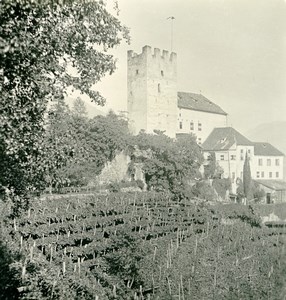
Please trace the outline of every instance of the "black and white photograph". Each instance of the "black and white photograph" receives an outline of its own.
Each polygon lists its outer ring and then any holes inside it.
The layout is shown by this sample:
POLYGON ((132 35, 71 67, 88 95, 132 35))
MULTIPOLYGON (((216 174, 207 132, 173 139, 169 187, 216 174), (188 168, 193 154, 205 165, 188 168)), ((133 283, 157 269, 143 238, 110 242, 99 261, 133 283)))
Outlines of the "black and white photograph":
POLYGON ((286 0, 0 0, 0 300, 286 300, 286 0))

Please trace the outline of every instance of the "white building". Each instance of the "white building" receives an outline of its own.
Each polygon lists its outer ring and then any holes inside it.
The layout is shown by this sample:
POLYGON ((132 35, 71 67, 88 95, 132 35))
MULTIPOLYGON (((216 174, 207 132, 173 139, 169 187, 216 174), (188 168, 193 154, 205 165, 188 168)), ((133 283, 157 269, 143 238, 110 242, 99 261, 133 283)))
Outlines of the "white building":
POLYGON ((202 144, 206 139, 215 127, 223 127, 227 126, 227 113, 223 111, 220 107, 212 102, 202 95, 200 94, 182 92, 178 92, 178 121, 177 134, 186 133, 192 133, 196 135, 198 144, 202 144))
POLYGON ((206 140, 202 145, 205 157, 206 159, 211 152, 215 153, 216 160, 222 168, 224 172, 224 178, 231 178, 233 192, 235 192, 237 187, 237 179, 243 179, 243 168, 246 152, 249 158, 252 179, 256 180, 258 179, 269 180, 273 179, 283 181, 283 166, 284 154, 270 144, 268 143, 253 143, 233 128, 229 127, 223 128, 214 128, 213 130, 206 140))

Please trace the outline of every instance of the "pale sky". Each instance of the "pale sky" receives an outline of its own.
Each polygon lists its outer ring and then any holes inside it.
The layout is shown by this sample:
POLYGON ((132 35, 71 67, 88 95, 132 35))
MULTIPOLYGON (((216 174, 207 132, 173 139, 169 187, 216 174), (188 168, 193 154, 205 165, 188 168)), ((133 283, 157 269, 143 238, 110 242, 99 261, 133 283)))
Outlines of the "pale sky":
POLYGON ((143 45, 170 50, 171 24, 167 17, 175 16, 174 24, 173 49, 177 54, 178 82, 178 91, 201 93, 224 109, 229 115, 229 124, 244 133, 262 123, 277 121, 286 121, 286 2, 282 0, 118 0, 120 11, 119 19, 130 29, 131 45, 122 44, 111 52, 118 58, 117 69, 113 75, 105 77, 96 87, 107 99, 106 109, 111 108, 115 110, 126 110, 127 104, 127 50, 131 49, 140 54, 143 45))

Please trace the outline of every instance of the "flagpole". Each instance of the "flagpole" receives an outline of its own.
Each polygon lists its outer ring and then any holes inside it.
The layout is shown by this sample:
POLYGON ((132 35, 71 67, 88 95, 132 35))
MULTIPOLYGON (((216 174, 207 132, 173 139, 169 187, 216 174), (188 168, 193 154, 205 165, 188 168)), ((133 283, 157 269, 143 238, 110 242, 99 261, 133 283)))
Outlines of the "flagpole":
POLYGON ((173 50, 173 20, 176 18, 173 16, 169 17, 168 16, 167 20, 170 19, 171 21, 171 53, 173 50))

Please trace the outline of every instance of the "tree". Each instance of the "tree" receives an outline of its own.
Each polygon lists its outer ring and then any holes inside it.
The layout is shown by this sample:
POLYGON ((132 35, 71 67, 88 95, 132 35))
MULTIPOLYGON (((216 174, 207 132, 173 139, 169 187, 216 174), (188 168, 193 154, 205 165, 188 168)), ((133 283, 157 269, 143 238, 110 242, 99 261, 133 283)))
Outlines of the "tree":
POLYGON ((108 50, 119 44, 123 38, 128 41, 128 31, 117 18, 108 12, 103 1, 57 0, 45 0, 41 1, 25 0, 2 0, 0 4, 0 127, 0 166, 1 170, 0 187, 1 191, 12 191, 17 195, 25 195, 30 191, 35 189, 44 176, 40 171, 46 169, 40 167, 46 154, 42 145, 44 130, 44 118, 48 101, 63 98, 66 88, 70 86, 86 94, 97 104, 104 104, 104 98, 96 91, 92 90, 92 86, 97 82, 107 73, 112 74, 115 69, 115 61, 112 55, 108 54, 108 50), (72 65, 77 72, 68 72, 72 65))
POLYGON ((254 201, 258 203, 263 201, 264 197, 265 199, 265 195, 266 193, 265 192, 257 183, 253 182, 252 185, 252 190, 254 201))
POLYGON ((47 184, 51 187, 59 187, 65 185, 69 182, 68 174, 66 174, 71 165, 75 165, 83 157, 84 151, 84 138, 82 133, 86 126, 87 122, 83 118, 79 119, 77 115, 75 117, 63 99, 59 99, 56 103, 53 104, 49 110, 45 129, 45 133, 42 144, 43 149, 46 154, 42 161, 43 163, 43 172, 45 175, 45 181, 43 185, 47 184))
POLYGON ((187 135, 177 140, 173 140, 160 132, 154 135, 152 135, 142 132, 134 138, 133 145, 135 145, 143 152, 149 151, 149 155, 138 156, 137 159, 139 162, 143 162, 143 171, 145 175, 145 180, 149 190, 164 191, 171 191, 179 200, 187 196, 183 193, 188 190, 189 182, 192 179, 199 176, 199 168, 203 160, 202 153, 193 136, 187 135))
POLYGON ((221 177, 223 173, 223 170, 216 161, 215 152, 211 152, 208 159, 208 163, 204 168, 204 175, 206 179, 222 178, 221 177))
POLYGON ((87 111, 86 106, 83 100, 79 97, 78 97, 74 100, 72 110, 73 117, 77 118, 82 120, 83 119, 87 118, 87 111))
POLYGON ((249 159, 247 154, 246 152, 245 159, 243 167, 243 188, 244 194, 247 200, 249 200, 252 198, 251 187, 252 184, 251 173, 249 159))
POLYGON ((129 142, 130 136, 128 128, 128 124, 126 120, 117 116, 114 112, 110 111, 106 116, 97 116, 90 120, 89 123, 88 148, 89 158, 98 167, 93 171, 98 175, 108 161, 112 161, 119 152, 127 149, 129 142))

